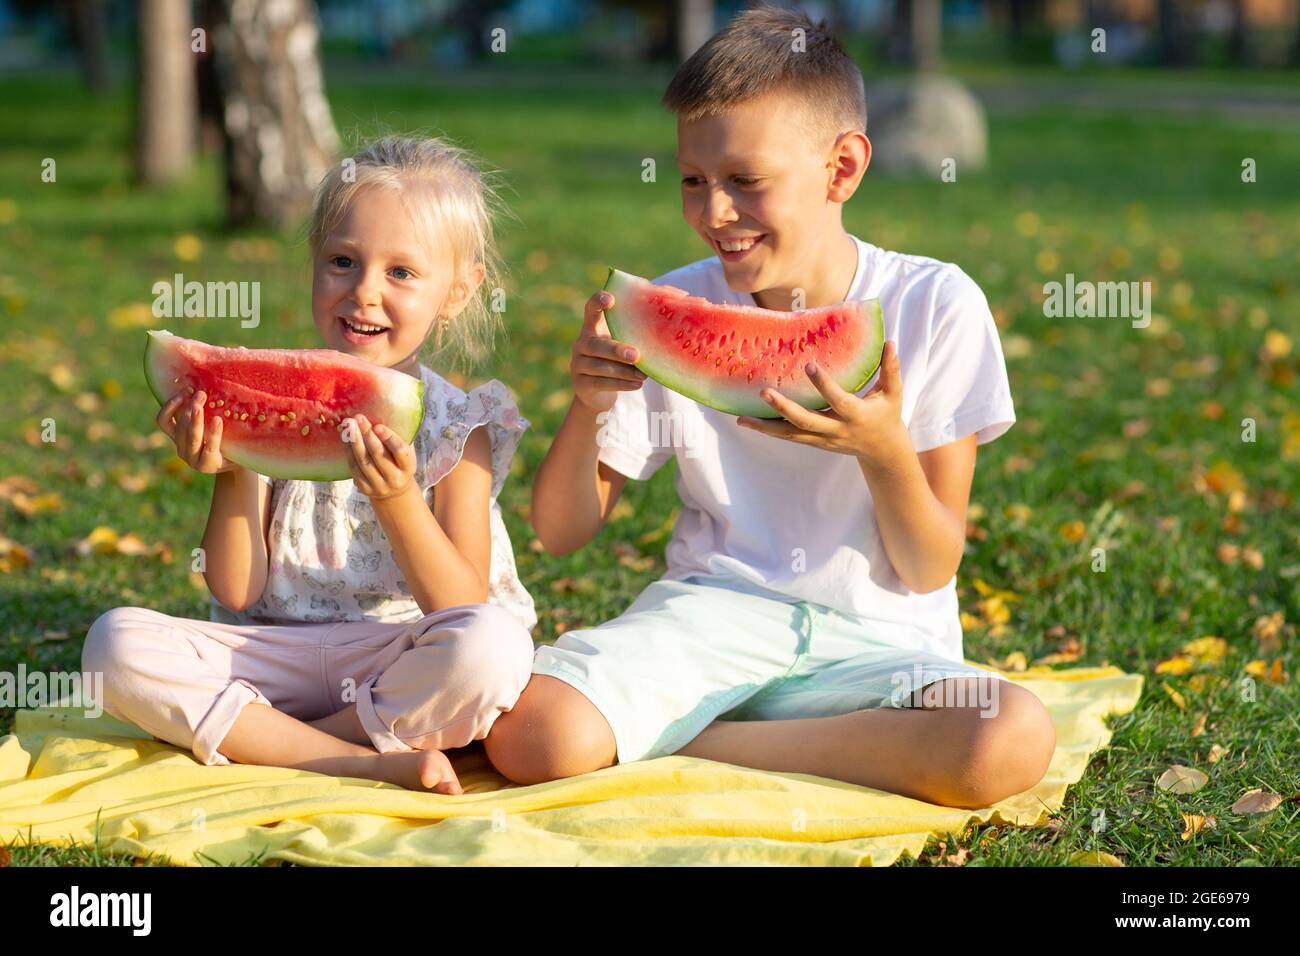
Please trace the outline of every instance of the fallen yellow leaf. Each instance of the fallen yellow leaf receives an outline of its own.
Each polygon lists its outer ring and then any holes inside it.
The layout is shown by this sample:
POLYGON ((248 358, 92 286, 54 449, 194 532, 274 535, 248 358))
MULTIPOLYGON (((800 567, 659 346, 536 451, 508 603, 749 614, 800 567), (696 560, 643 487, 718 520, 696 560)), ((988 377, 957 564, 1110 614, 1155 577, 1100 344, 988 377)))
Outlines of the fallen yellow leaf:
POLYGON ((1185 828, 1180 838, 1187 841, 1194 835, 1203 831, 1214 828, 1216 824, 1216 818, 1212 815, 1199 815, 1180 813, 1185 823, 1185 828))
POLYGON ((1196 792, 1208 782, 1208 776, 1200 770, 1182 765, 1172 765, 1156 780, 1156 786, 1160 789, 1169 791, 1176 794, 1183 794, 1196 792))

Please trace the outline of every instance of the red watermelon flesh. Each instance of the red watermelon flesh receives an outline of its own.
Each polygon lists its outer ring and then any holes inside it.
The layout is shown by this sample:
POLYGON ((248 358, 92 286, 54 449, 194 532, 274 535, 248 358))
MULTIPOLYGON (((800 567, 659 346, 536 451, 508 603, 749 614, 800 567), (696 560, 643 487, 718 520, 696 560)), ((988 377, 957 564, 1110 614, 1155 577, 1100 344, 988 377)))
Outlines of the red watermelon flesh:
POLYGON ((636 347, 640 354, 637 367, 664 386, 727 414, 767 418, 783 417, 759 395, 768 386, 808 409, 827 409, 828 402, 803 371, 812 360, 848 393, 862 389, 879 367, 884 343, 883 319, 878 299, 852 301, 826 307, 788 312, 745 306, 715 304, 670 286, 655 285, 644 279, 612 269, 606 287, 615 297, 615 305, 605 313, 612 337, 636 347))
POLYGON ((221 347, 159 331, 150 331, 144 361, 147 384, 160 405, 179 392, 206 391, 205 426, 216 416, 223 417, 222 455, 239 464, 269 477, 329 481, 349 479, 348 453, 341 436, 342 420, 362 413, 374 424, 385 424, 409 443, 413 440, 424 414, 423 382, 412 376, 332 350, 253 349, 221 347))

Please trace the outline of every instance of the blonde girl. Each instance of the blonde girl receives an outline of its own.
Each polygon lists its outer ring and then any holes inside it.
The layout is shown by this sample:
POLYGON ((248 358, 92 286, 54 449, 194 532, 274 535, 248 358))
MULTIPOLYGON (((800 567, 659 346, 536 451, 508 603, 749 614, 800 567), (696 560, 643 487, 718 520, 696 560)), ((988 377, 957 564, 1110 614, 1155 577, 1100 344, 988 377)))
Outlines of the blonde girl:
POLYGON ((498 380, 464 393, 419 361, 427 346, 441 357, 481 357, 490 347, 495 316, 484 303, 497 269, 492 227, 493 194, 466 153, 440 138, 385 137, 326 174, 316 193, 309 238, 313 269, 312 316, 324 346, 418 377, 424 382, 425 418, 413 444, 363 415, 343 422, 352 478, 334 482, 271 480, 222 457, 222 417, 204 418, 205 393, 177 393, 162 407, 157 420, 191 468, 216 478, 203 544, 213 620, 182 619, 137 606, 112 609, 96 619, 85 640, 83 668, 104 673, 104 709, 167 742, 190 749, 202 763, 271 765, 387 781, 412 789, 463 792, 444 751, 483 739, 498 716, 512 708, 532 672, 534 604, 519 580, 497 499, 526 422, 498 380))

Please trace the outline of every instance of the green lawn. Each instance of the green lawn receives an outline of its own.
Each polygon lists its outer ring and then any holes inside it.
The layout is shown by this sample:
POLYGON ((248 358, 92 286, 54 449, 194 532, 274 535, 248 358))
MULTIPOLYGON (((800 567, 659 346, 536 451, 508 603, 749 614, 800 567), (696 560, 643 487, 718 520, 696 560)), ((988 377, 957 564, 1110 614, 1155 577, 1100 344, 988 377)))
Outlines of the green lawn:
MULTIPOLYGON (((972 828, 958 840, 931 841, 920 863, 936 863, 950 845, 970 848, 970 864, 1059 864, 1079 850, 1103 849, 1130 865, 1292 863, 1300 850, 1296 800, 1262 816, 1234 816, 1229 807, 1252 787, 1291 797, 1299 792, 1295 622, 1300 619, 1300 387, 1296 380, 1300 333, 1300 129, 1224 127, 1185 117, 1091 113, 993 115, 989 171, 950 183, 869 177, 845 213, 849 229, 874 244, 957 262, 982 285, 1001 325, 1020 423, 979 455, 969 547, 959 577, 970 659, 1006 662, 1016 654, 1117 665, 1147 675, 1146 691, 1047 829, 972 828), (1071 273, 1094 281, 1154 279, 1154 322, 1143 330, 1122 319, 1046 319, 1038 303, 1044 282, 1071 273), (1154 782, 1173 763, 1203 769, 1210 781, 1200 792, 1175 796, 1154 782), (1192 656, 1187 673, 1156 672, 1157 665, 1206 635, 1223 638, 1227 654, 1192 656), (1185 840, 1182 813, 1216 816, 1217 825, 1185 840), (1258 161, 1258 183, 1240 182, 1242 157, 1258 161), (1106 573, 1092 571, 1095 547, 1105 547, 1106 573), (1242 441, 1244 418, 1255 421, 1255 441, 1242 441)), ((0 375, 9 407, 0 429, 3 477, 25 476, 36 489, 11 484, 0 508, 0 534, 28 551, 29 565, 14 551, 0 577, 0 669, 79 669, 81 639, 94 617, 111 606, 140 603, 176 615, 207 616, 207 593, 191 579, 188 556, 201 538, 211 486, 151 440, 156 407, 139 370, 153 282, 183 271, 187 278, 262 281, 262 326, 243 331, 233 319, 167 321, 173 332, 230 345, 314 346, 305 247, 298 236, 223 233, 216 163, 209 158, 187 182, 152 195, 129 186, 130 111, 125 96, 95 103, 68 79, 0 81, 0 250, 0 375), (78 556, 75 545, 101 525, 172 554, 78 556), (43 158, 57 160, 57 182, 40 182, 43 158), (45 417, 57 422, 56 444, 38 438, 45 417)), ((609 527, 580 555, 554 559, 529 546, 528 485, 568 402, 567 355, 585 297, 603 280, 606 264, 649 277, 707 253, 679 215, 671 118, 657 107, 658 85, 554 79, 548 84, 380 82, 378 69, 328 75, 338 126, 352 139, 376 131, 443 130, 501 169, 518 222, 504 224, 510 340, 474 379, 501 377, 533 423, 502 498, 523 577, 539 604, 538 640, 613 617, 657 574, 677 503, 670 469, 626 492, 609 527), (658 182, 641 182, 643 158, 657 159, 658 182)), ((14 848, 14 863, 96 862, 95 853, 14 848)), ((0 711, 0 734, 12 726, 12 712, 0 711)))

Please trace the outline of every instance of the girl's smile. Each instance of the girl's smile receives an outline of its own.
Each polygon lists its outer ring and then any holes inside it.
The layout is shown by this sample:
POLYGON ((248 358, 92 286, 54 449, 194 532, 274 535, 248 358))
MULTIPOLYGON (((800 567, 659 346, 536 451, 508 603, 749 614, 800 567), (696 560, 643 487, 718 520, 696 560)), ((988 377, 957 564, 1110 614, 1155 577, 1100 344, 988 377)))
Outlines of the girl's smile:
POLYGON ((438 315, 445 314, 452 286, 449 256, 438 241, 434 249, 412 221, 402 194, 393 188, 367 186, 358 191, 344 217, 322 243, 313 263, 313 318, 327 347, 418 376, 417 355, 438 315))

